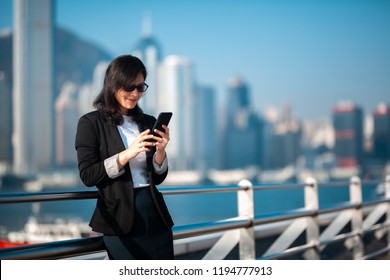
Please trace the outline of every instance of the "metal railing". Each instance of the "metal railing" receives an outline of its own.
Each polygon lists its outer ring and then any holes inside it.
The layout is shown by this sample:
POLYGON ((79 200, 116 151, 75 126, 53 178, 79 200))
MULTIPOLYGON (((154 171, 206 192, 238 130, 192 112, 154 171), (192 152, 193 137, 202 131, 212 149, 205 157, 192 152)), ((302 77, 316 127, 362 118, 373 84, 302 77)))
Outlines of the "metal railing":
MULTIPOLYGON (((227 219, 210 222, 174 226, 174 238, 175 242, 188 239, 190 243, 192 238, 209 236, 213 234, 213 244, 198 246, 198 250, 207 250, 201 259, 224 259, 238 245, 238 259, 278 259, 302 253, 304 259, 321 259, 321 253, 328 245, 338 242, 344 241, 345 250, 351 250, 353 259, 370 259, 390 253, 390 175, 384 181, 384 196, 369 202, 363 202, 362 190, 364 186, 359 177, 352 177, 349 182, 325 183, 320 184, 313 178, 307 178, 306 183, 262 186, 253 186, 249 180, 243 180, 236 186, 184 187, 166 188, 160 189, 164 195, 233 192, 237 192, 237 216, 227 219), (255 215, 255 203, 262 203, 254 201, 254 192, 269 190, 278 190, 283 191, 285 189, 303 189, 304 197, 304 208, 292 209, 272 215, 255 215), (347 183, 349 190, 349 201, 344 202, 325 209, 320 209, 318 187, 339 187, 347 183), (275 241, 260 255, 256 255, 256 243, 258 235, 264 231, 264 226, 271 226, 281 228, 275 241), (373 232, 376 239, 385 239, 385 245, 376 251, 365 254, 364 245, 364 236, 373 232), (298 238, 304 234, 305 243, 291 247, 298 238)), ((0 259, 60 259, 81 256, 85 259, 95 253, 104 252, 102 237, 93 237, 0 249, 0 259)), ((94 199, 98 196, 96 191, 83 192, 10 194, 0 195, 0 204, 12 203, 54 201, 63 200, 94 199)), ((366 184, 374 182, 363 182, 366 184)))

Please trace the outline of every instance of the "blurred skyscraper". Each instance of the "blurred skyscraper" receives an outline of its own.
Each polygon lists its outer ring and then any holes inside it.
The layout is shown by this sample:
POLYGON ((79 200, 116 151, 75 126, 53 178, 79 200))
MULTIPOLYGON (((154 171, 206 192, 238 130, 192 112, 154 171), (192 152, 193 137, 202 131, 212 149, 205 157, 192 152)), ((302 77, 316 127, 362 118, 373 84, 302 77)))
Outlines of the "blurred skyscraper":
POLYGON ((56 150, 56 164, 61 167, 68 166, 74 166, 77 164, 76 157, 74 149, 74 137, 79 116, 80 116, 78 109, 78 90, 77 86, 73 83, 69 81, 63 87, 56 101, 55 107, 56 111, 56 137, 57 141, 56 150))
POLYGON ((11 111, 12 103, 12 96, 7 79, 5 72, 0 72, 0 133, 0 164, 9 168, 11 166, 12 160, 13 155, 12 150, 11 136, 12 132, 12 109, 11 111))
POLYGON ((281 116, 274 116, 272 121, 269 117, 269 122, 265 126, 265 135, 266 149, 264 150, 265 158, 263 167, 266 169, 276 169, 283 168, 287 166, 295 166, 299 157, 303 154, 302 143, 302 125, 292 115, 291 105, 287 102, 283 107, 281 116))
POLYGON ((312 170, 328 170, 334 167, 335 164, 333 151, 334 141, 334 131, 331 119, 325 118, 318 118, 320 119, 308 120, 302 120, 302 147, 304 155, 305 163, 305 168, 312 170))
POLYGON ((56 101, 55 107, 56 111, 56 137, 57 141, 56 152, 56 164, 60 167, 69 167, 77 165, 76 154, 74 148, 74 141, 79 117, 88 112, 94 110, 93 105, 93 101, 100 92, 102 88, 105 74, 108 64, 106 61, 102 61, 95 66, 92 82, 81 85, 77 85, 70 81, 64 84, 56 101))
POLYGON ((352 168, 357 168, 362 165, 363 157, 363 113, 361 108, 352 102, 348 102, 337 104, 333 109, 333 125, 335 132, 335 140, 334 153, 336 157, 337 164, 339 167, 352 168))
POLYGON ((237 77, 232 77, 229 82, 228 87, 227 120, 222 133, 221 144, 221 161, 222 168, 227 169, 244 168, 250 166, 259 166, 262 162, 262 122, 258 116, 252 111, 248 86, 243 80, 237 77))
POLYGON ((169 157, 170 165, 173 170, 200 169, 205 169, 216 166, 216 154, 215 150, 216 140, 215 97, 213 89, 202 87, 196 87, 193 75, 193 64, 188 58, 175 56, 169 56, 162 60, 162 55, 161 48, 158 42, 152 35, 150 18, 145 18, 143 25, 142 37, 136 45, 133 54, 141 59, 144 63, 148 72, 147 82, 149 86, 148 90, 140 101, 141 108, 147 113, 156 116, 163 111, 173 111, 173 117, 170 124, 171 142, 169 146, 169 157))
POLYGON ((228 87, 228 99, 227 108, 229 121, 236 119, 237 113, 245 111, 246 112, 250 111, 250 103, 249 90, 248 85, 244 83, 242 79, 238 77, 232 77, 229 82, 228 87))
POLYGON ((86 83, 80 86, 78 97, 78 107, 79 105, 78 112, 79 116, 94 110, 93 103, 98 94, 100 93, 103 87, 105 73, 109 64, 109 61, 100 61, 96 66, 93 72, 93 75, 91 83, 86 83))
POLYGON ((194 125, 193 125, 195 141, 195 169, 205 171, 209 169, 217 167, 217 119, 215 90, 211 87, 201 86, 197 86, 195 92, 194 125))
POLYGON ((50 169, 54 161, 54 134, 53 130, 54 110, 53 93, 54 89, 53 52, 53 14, 54 6, 52 0, 14 0, 14 31, 13 62, 14 70, 13 96, 14 132, 13 136, 14 156, 14 172, 21 174, 33 173, 37 171, 50 169))
POLYGON ((374 110, 373 115, 374 128, 373 133, 373 154, 374 158, 380 160, 383 165, 390 160, 390 110, 388 104, 382 103, 374 110))
POLYGON ((158 96, 155 97, 158 101, 157 112, 168 111, 173 112, 173 116, 169 125, 170 129, 171 140, 169 146, 169 162, 173 170, 181 170, 194 169, 196 160, 195 149, 195 136, 196 132, 194 127, 195 121, 194 117, 195 113, 194 100, 194 83, 193 66, 192 62, 189 58, 176 56, 169 56, 164 59, 159 68, 158 73, 158 96))
POLYGON ((158 83, 157 79, 158 77, 157 73, 159 64, 160 64, 162 55, 160 46, 156 39, 152 36, 151 31, 151 20, 145 17, 143 25, 142 37, 137 44, 133 52, 133 54, 142 60, 146 67, 148 72, 147 81, 146 81, 149 86, 148 90, 140 101, 140 104, 145 113, 153 115, 157 115, 158 97, 158 83))

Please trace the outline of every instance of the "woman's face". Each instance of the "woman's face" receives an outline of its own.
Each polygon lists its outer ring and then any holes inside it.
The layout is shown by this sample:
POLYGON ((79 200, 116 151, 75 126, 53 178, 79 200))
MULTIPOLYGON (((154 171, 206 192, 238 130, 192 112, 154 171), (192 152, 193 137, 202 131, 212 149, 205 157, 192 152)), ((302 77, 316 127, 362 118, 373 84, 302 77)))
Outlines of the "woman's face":
MULTIPOLYGON (((138 91, 135 87, 132 91, 127 91, 123 88, 121 88, 115 93, 115 97, 119 105, 121 115, 127 115, 128 111, 129 110, 134 108, 137 104, 139 100, 143 95, 143 92, 138 91)), ((139 86, 144 84, 144 78, 142 74, 143 73, 138 73, 138 74, 132 85, 133 86, 139 86)))

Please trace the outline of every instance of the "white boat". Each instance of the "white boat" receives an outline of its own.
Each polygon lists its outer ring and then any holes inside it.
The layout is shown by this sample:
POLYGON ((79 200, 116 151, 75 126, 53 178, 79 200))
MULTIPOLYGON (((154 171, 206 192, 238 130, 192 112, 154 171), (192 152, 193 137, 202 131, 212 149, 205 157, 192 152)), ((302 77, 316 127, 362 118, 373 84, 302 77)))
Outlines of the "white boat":
POLYGON ((252 166, 245 168, 241 169, 219 170, 214 169, 210 170, 208 174, 208 178, 214 183, 218 185, 223 185, 238 184, 241 180, 245 179, 253 181, 259 171, 260 170, 256 167, 252 166))
POLYGON ((7 237, 10 242, 19 243, 38 244, 36 243, 52 242, 56 241, 73 239, 97 235, 92 231, 87 222, 84 222, 76 220, 71 220, 57 219, 53 222, 47 223, 40 222, 34 217, 30 217, 24 227, 21 231, 15 231, 9 232, 7 237))

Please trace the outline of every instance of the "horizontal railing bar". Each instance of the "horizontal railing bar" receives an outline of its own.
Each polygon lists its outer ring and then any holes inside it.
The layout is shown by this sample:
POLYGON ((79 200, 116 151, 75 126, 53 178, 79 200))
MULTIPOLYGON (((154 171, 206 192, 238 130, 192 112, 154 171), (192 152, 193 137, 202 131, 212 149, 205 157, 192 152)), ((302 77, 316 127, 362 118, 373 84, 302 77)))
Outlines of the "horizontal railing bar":
MULTIPOLYGON (((5 203, 37 202, 48 201, 83 199, 95 199, 98 195, 98 191, 79 191, 75 192, 64 192, 40 193, 0 194, 0 204, 5 203)), ((248 188, 236 186, 208 186, 202 187, 196 186, 198 187, 160 187, 159 189, 162 194, 170 195, 179 194, 202 193, 211 193, 232 192, 245 190, 248 188)), ((302 188, 306 186, 305 184, 286 184, 284 185, 276 185, 254 186, 253 190, 259 191, 268 190, 302 188)), ((383 199, 379 201, 364 202, 363 206, 367 206, 382 203, 390 202, 390 199, 383 199)), ((328 183, 323 183, 318 186, 324 187, 340 185, 343 182, 332 182, 328 183)), ((365 183, 373 183, 371 180, 365 183)))
POLYGON ((388 203, 390 202, 390 198, 381 198, 383 199, 379 199, 371 201, 364 202, 362 203, 362 207, 373 206, 371 205, 376 205, 384 203, 388 203))
POLYGON ((58 259, 71 256, 77 256, 87 254, 89 254, 93 251, 100 251, 105 250, 102 237, 98 236, 99 237, 93 237, 68 240, 45 243, 14 247, 10 248, 0 249, 0 259, 17 260, 52 259, 58 259))
POLYGON ((315 215, 316 211, 310 210, 308 210, 304 208, 300 209, 294 209, 296 210, 282 212, 265 214, 260 215, 256 215, 254 219, 254 225, 258 225, 277 222, 288 220, 296 219, 298 218, 311 216, 315 215))
MULTIPOLYGON (((208 186, 202 187, 197 186, 193 187, 161 187, 160 190, 162 193, 170 195, 173 194, 196 193, 213 192, 228 192, 245 190, 247 188, 241 187, 233 186, 224 186, 218 187, 212 186, 208 186)), ((253 190, 257 191, 274 190, 286 189, 303 188, 307 186, 307 184, 301 183, 296 183, 292 184, 269 184, 259 185, 253 186, 253 190)), ((340 181, 338 182, 325 182, 317 184, 320 187, 348 187, 350 183, 349 181, 340 181)), ((366 185, 379 183, 382 181, 365 181, 366 185)))
MULTIPOLYGON (((296 184, 278 184, 272 185, 274 184, 266 185, 262 185, 254 186, 253 189, 257 191, 270 190, 290 189, 299 188, 303 188, 307 186, 308 185, 303 183, 300 183, 296 184)), ((323 187, 349 187, 350 183, 349 181, 339 181, 337 182, 320 182, 318 183, 318 187, 322 188, 323 187)), ((382 183, 384 181, 364 181, 362 185, 363 187, 365 186, 382 183)))
POLYGON ((233 192, 247 190, 247 187, 231 186, 191 186, 189 187, 160 187, 159 190, 162 194, 169 195, 183 194, 204 193, 214 193, 229 192, 233 192))
POLYGON ((93 199, 97 198, 97 191, 82 191, 78 192, 66 192, 44 193, 32 193, 10 194, 0 194, 0 204, 11 203, 17 203, 36 202, 51 201, 68 200, 89 199, 93 199))
POLYGON ((309 243, 307 244, 306 244, 290 248, 280 253, 278 253, 266 256, 260 258, 256 258, 256 260, 271 260, 278 259, 299 253, 315 247, 315 244, 313 243, 309 243))
MULTIPOLYGON (((350 183, 350 181, 338 181, 334 182, 318 182, 318 187, 349 187, 350 183)), ((383 183, 383 180, 371 180, 367 181, 362 181, 361 184, 362 187, 365 187, 378 184, 383 183)))
POLYGON ((386 247, 384 248, 383 248, 379 250, 372 253, 368 254, 363 257, 364 260, 369 260, 381 255, 386 254, 384 253, 390 252, 390 247, 386 247))
MULTIPOLYGON (((41 192, 37 193, 24 193, 0 194, 0 204, 11 203, 41 202, 46 201, 72 200, 81 199, 96 199, 98 195, 98 191, 78 191, 74 192, 57 192, 45 193, 41 192)), ((203 193, 214 192, 212 193, 231 192, 246 190, 248 188, 242 187, 235 187, 223 186, 221 187, 214 187, 176 188, 159 188, 160 192, 167 195, 176 194, 203 193)))
POLYGON ((227 219, 214 222, 207 222, 194 224, 184 225, 175 226, 173 232, 174 239, 179 239, 191 237, 206 234, 235 229, 250 227, 253 222, 248 218, 236 217, 238 218, 227 219))
POLYGON ((361 204, 359 203, 341 202, 343 203, 335 204, 338 206, 329 208, 321 209, 318 210, 318 215, 326 214, 335 212, 339 212, 343 210, 354 209, 361 207, 361 204))
POLYGON ((305 184, 281 184, 275 185, 271 184, 269 185, 259 185, 253 186, 253 190, 257 191, 272 190, 293 189, 300 188, 303 188, 307 185, 305 184))
POLYGON ((322 188, 322 187, 326 188, 330 187, 328 188, 335 187, 349 187, 350 183, 349 181, 338 181, 334 182, 318 182, 318 187, 322 188))

